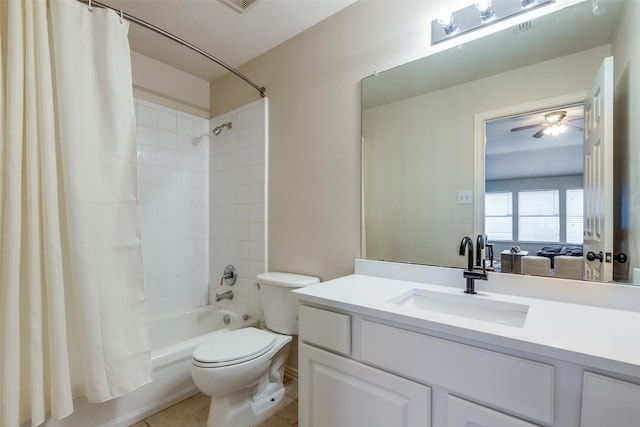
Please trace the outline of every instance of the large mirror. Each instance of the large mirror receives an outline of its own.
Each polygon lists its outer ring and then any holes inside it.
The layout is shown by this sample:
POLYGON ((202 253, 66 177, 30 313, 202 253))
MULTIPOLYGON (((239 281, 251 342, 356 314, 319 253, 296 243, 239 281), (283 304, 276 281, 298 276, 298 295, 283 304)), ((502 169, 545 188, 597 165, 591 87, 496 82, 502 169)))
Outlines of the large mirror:
MULTIPOLYGON (((460 238, 486 233, 485 193, 496 192, 498 183, 485 181, 485 166, 495 168, 494 152, 485 146, 487 126, 494 121, 523 115, 528 112, 546 113, 579 105, 584 101, 605 58, 613 56, 614 113, 613 118, 613 207, 613 254, 626 253, 627 263, 613 262, 613 281, 625 283, 634 281, 634 267, 639 267, 640 219, 636 214, 640 208, 638 149, 632 142, 640 136, 640 129, 632 117, 638 117, 640 74, 634 67, 640 63, 640 49, 635 41, 640 40, 640 2, 607 0, 588 0, 526 22, 363 79, 362 87, 363 185, 363 258, 453 267, 465 267, 465 258, 458 255, 460 238)), ((488 237, 496 248, 494 256, 498 266, 502 249, 516 246, 527 247, 531 252, 562 247, 578 253, 582 244, 563 235, 548 242, 488 237)), ((560 191, 581 189, 574 176, 557 178, 571 184, 558 184, 560 191)), ((526 182, 529 190, 546 190, 549 185, 537 186, 532 178, 526 182)), ((560 155, 549 152, 547 137, 545 155, 537 155, 551 161, 560 155)), ((517 163, 503 156, 496 164, 512 166, 517 163)), ((530 152, 517 160, 522 164, 537 156, 530 152)), ((509 130, 525 126, 510 124, 509 130)))

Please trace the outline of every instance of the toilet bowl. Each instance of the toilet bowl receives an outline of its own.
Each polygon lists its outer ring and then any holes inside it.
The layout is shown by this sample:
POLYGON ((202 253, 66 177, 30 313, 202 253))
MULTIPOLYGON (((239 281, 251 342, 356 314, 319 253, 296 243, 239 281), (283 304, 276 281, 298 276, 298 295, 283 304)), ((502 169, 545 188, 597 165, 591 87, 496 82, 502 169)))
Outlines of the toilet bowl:
POLYGON ((208 427, 236 427, 249 426, 267 417, 277 409, 284 397, 283 375, 292 335, 297 334, 297 317, 296 302, 290 294, 291 290, 319 282, 318 278, 288 273, 264 273, 257 276, 260 289, 260 296, 265 319, 265 326, 274 331, 251 328, 232 330, 222 330, 214 334, 208 341, 196 348, 193 354, 191 371, 194 382, 203 393, 212 397, 208 420, 208 427))

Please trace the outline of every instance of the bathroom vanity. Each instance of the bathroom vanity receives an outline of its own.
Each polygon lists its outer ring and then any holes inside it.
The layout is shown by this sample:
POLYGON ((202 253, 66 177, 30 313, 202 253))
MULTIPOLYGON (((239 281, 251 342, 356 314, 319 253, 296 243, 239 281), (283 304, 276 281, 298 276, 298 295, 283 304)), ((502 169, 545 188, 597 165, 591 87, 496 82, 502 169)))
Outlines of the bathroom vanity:
POLYGON ((299 302, 299 423, 303 427, 346 426, 522 427, 527 426, 592 427, 640 425, 640 313, 630 308, 640 305, 639 289, 630 286, 623 290, 606 285, 505 275, 490 275, 489 280, 478 284, 478 295, 465 295, 461 270, 402 264, 356 260, 356 274, 295 291, 299 302), (583 286, 583 293, 574 292, 576 286, 583 286))

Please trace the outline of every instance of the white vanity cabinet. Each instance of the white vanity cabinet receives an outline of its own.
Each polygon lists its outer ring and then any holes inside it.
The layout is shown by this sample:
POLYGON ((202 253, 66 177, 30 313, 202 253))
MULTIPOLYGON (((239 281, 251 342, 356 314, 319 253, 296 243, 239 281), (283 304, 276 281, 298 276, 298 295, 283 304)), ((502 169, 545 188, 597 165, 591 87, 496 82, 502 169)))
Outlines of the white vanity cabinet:
MULTIPOLYGON (((299 375, 300 427, 385 426, 490 427, 640 427, 640 328, 640 312, 616 307, 623 302, 610 300, 611 307, 485 291, 462 301, 460 288, 361 274, 355 274, 294 291, 299 303, 299 375), (525 307, 526 319, 522 324, 504 324, 503 319, 513 314, 500 311, 506 306, 525 307), (405 304, 408 295, 424 295, 430 297, 428 308, 405 304), (484 308, 489 307, 498 318, 473 317, 479 312, 471 303, 484 308), (466 312, 451 306, 451 301, 464 305, 466 312), (449 302, 445 309, 439 304, 443 301, 449 302)), ((416 267, 427 277, 437 277, 438 271, 424 267, 400 266, 393 274, 410 275, 416 267)), ((544 283, 532 279, 523 287, 545 296, 549 292, 544 283)), ((591 291, 603 299, 610 290, 605 285, 591 291)), ((640 292, 627 294, 629 299, 640 299, 640 292)), ((509 282, 510 289, 519 290, 519 285, 509 282)))

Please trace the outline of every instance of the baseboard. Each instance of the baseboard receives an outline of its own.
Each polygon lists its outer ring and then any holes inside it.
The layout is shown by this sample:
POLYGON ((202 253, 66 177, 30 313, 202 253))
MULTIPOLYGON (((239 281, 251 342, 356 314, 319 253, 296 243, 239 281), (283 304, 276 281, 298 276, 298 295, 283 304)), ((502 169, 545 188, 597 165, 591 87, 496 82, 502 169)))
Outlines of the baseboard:
POLYGON ((287 379, 298 380, 298 370, 290 367, 289 366, 285 366, 284 372, 284 376, 285 380, 287 379))

